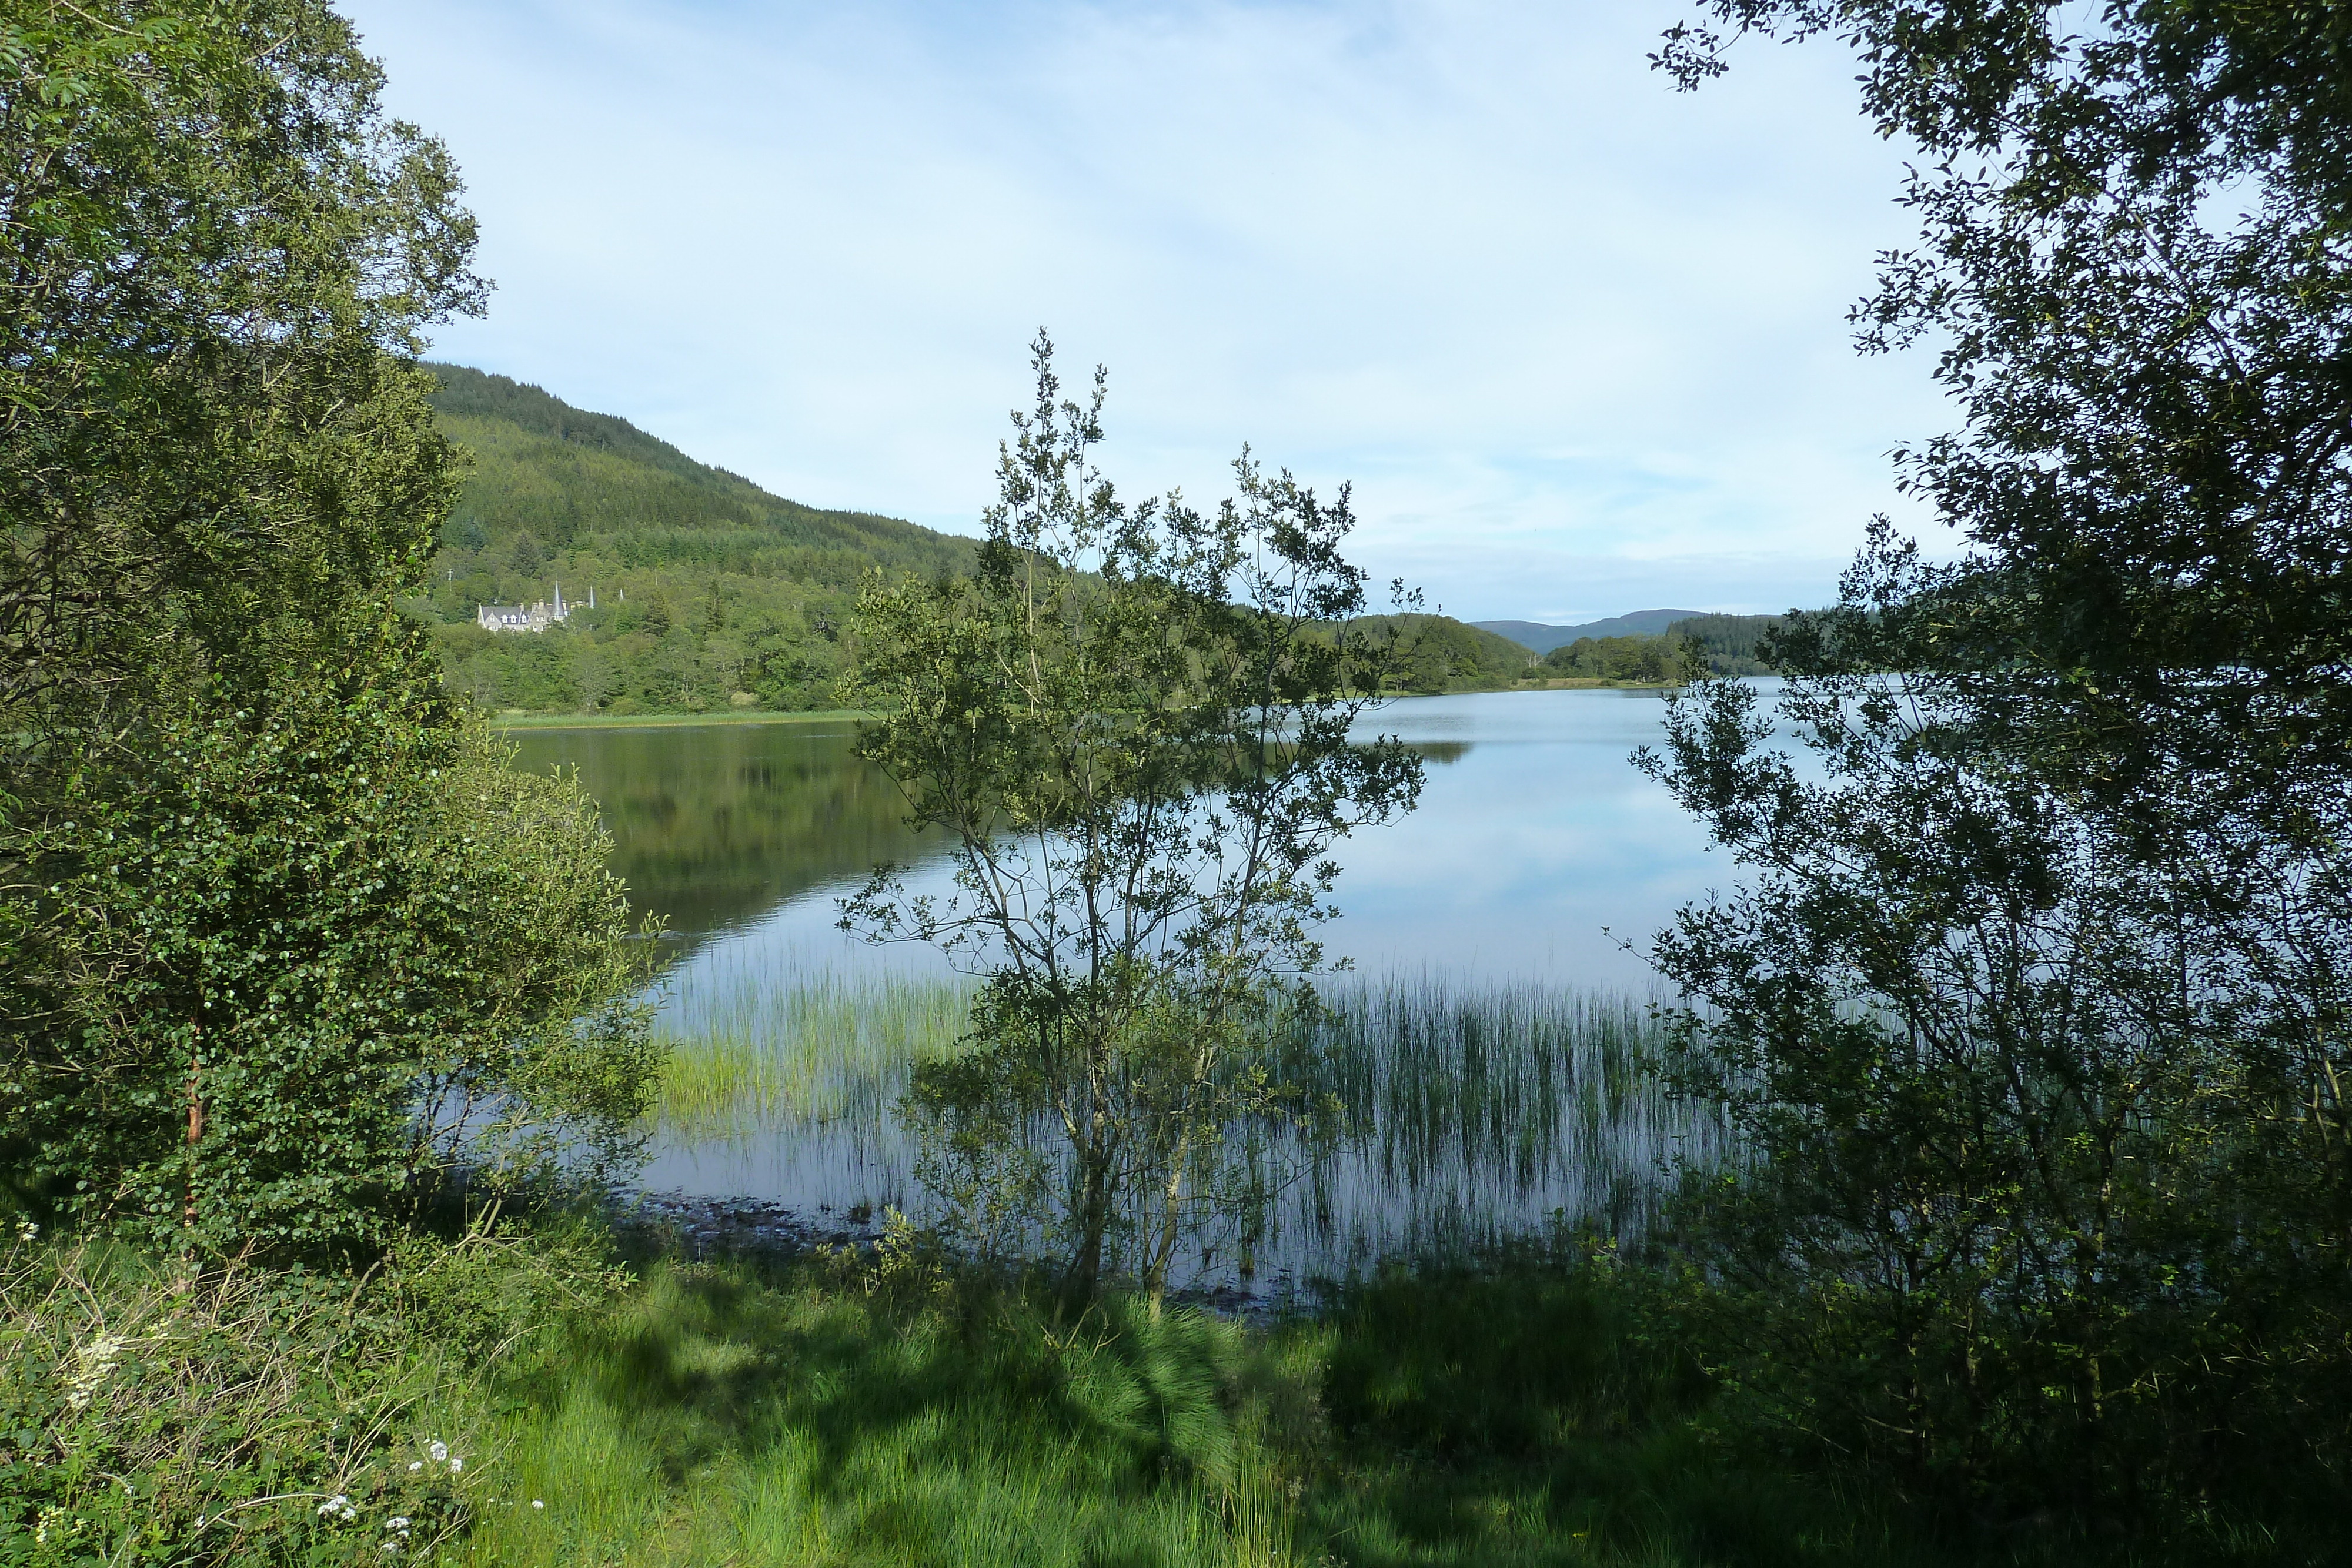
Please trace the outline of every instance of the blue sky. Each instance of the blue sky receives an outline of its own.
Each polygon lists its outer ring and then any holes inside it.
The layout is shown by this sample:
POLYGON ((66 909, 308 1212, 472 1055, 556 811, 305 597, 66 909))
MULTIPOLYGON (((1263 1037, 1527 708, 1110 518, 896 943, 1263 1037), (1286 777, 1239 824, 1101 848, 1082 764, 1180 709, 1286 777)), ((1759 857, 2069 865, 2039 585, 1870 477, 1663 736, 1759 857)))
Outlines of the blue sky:
POLYGON ((1575 622, 1650 606, 1762 612, 1824 600, 1873 511, 1926 527, 1894 494, 1885 452, 1951 423, 1922 354, 1867 361, 1852 352, 1844 310, 1869 285, 1871 256, 1909 235, 1894 200, 1904 159, 1857 115, 1853 64, 1832 46, 1745 47, 1726 81, 1677 96, 1643 58, 1682 0, 1333 3, 740 4, 600 0, 345 0, 390 78, 389 106, 446 139, 466 172, 495 292, 488 317, 442 330, 439 355, 537 382, 793 497, 974 532, 1007 410, 1026 400, 1025 342, 1041 323, 1053 329, 1067 380, 1099 360, 1112 373, 1105 465, 1124 491, 1215 498, 1241 444, 1321 488, 1351 479, 1362 524, 1354 555, 1380 579, 1404 575, 1454 615, 1575 622))

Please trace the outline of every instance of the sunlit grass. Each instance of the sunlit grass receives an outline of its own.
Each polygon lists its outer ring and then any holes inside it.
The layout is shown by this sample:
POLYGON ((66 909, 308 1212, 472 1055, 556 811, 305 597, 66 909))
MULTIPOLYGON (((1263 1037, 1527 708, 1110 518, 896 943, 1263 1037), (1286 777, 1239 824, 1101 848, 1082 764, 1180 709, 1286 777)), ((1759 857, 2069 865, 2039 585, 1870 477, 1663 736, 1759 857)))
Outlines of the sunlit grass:
POLYGON ((618 1311, 576 1332, 519 1386, 495 1434, 500 1504, 485 1509, 462 1560, 497 1564, 666 1563, 1190 1564, 1262 1568, 1301 1561, 1288 1548, 1296 1511, 1271 1425, 1286 1403, 1266 1395, 1263 1349, 1234 1323, 1113 1300, 1077 1322, 1057 1323, 1020 1291, 921 1274, 895 1280, 815 1261, 772 1274, 751 1263, 692 1266, 663 1262, 618 1311))
POLYGON ((879 974, 851 976, 821 968, 773 979, 760 972, 721 969, 689 974, 669 998, 661 1024, 669 1049, 656 1113, 661 1131, 683 1141, 846 1121, 880 1125, 915 1064, 953 1054, 964 1030, 971 993, 969 985, 951 979, 879 974))
POLYGON ((1698 1425, 1713 1394, 1682 1351, 1634 1329, 1637 1311, 1606 1275, 1541 1250, 1479 1270, 1424 1276, 1393 1272, 1349 1290, 1322 1316, 1255 1328, 1116 1295, 1074 1316, 1029 1281, 936 1268, 814 1258, 789 1264, 646 1262, 640 1286, 513 1374, 478 1428, 488 1503, 457 1560, 480 1564, 1097 1565, 1218 1568, 1506 1564, 1674 1568, 1739 1561, 1832 1568, 1945 1562, 1889 1528, 1879 1500, 1838 1499, 1729 1454, 1698 1425))

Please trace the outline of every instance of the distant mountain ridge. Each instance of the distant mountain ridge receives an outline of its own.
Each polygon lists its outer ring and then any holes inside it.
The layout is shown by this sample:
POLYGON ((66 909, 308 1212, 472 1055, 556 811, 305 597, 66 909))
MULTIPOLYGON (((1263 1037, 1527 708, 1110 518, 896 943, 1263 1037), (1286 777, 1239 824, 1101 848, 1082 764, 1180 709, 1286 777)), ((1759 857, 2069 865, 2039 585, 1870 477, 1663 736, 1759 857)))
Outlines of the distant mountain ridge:
POLYGON ((1491 621, 1468 623, 1476 628, 1500 635, 1542 655, 1583 637, 1596 638, 1634 635, 1653 636, 1663 634, 1673 622, 1706 613, 1689 610, 1657 609, 1639 611, 1591 622, 1569 626, 1557 626, 1521 621, 1491 621))

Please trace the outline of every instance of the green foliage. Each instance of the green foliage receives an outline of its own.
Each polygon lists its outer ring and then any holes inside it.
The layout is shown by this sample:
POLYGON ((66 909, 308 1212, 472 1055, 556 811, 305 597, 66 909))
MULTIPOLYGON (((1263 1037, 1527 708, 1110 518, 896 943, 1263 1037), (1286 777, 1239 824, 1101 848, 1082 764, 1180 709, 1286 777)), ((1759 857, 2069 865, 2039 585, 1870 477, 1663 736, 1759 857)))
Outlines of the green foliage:
POLYGON ((10 195, 0 257, 16 285, 0 305, 0 486, 7 522, 0 574, 0 726, 12 749, 8 794, 35 815, 67 760, 55 727, 122 710, 192 668, 299 650, 313 617, 395 588, 418 566, 453 482, 449 451, 423 423, 417 379, 386 356, 412 347, 418 325, 478 301, 481 285, 466 271, 473 235, 443 149, 377 111, 378 78, 343 20, 315 0, 242 0, 205 5, 16 5, 0 24, 0 154, 10 195))
POLYGON ((152 1271, 132 1257, 47 1249, 22 1239, 0 1248, 0 1563, 326 1564, 384 1562, 387 1544, 424 1557, 466 1526, 475 1501, 467 1446, 412 1423, 413 1407, 432 1396, 444 1375, 345 1284, 236 1268, 196 1280, 152 1271))
POLYGON ((1350 633, 1364 606, 1363 575, 1339 555, 1352 523, 1345 494, 1328 507, 1288 477, 1269 481, 1245 455, 1235 465, 1240 497, 1204 515, 1173 498, 1129 509, 1093 466, 1105 377, 1087 408, 1061 401, 1044 334, 1034 346, 1038 400, 1000 459, 1001 491, 974 580, 874 581, 859 602, 863 657, 843 696, 876 713, 859 746, 907 794, 910 822, 950 833, 958 894, 945 902, 908 894, 900 871, 886 866, 846 908, 843 924, 875 938, 934 942, 988 978, 973 1013, 974 1053, 920 1071, 910 1105, 933 1132, 931 1174, 955 1193, 1053 1192, 1075 1291, 1090 1296, 1127 1229, 1137 1270, 1156 1293, 1192 1211, 1215 1197, 1216 1155, 1225 1126, 1278 1094, 1255 1062, 1272 1016, 1312 1000, 1297 979, 1317 967, 1338 837, 1411 809, 1420 787, 1421 759, 1393 740, 1351 745, 1349 728, 1391 677, 1399 643, 1350 633), (1060 1140, 1050 1153, 1026 1138, 1040 1122, 1060 1140))
POLYGON ((604 873, 593 807, 566 781, 509 772, 495 741, 448 727, 426 682, 385 693, 366 684, 371 650, 342 674, 287 681, 285 701, 237 711, 217 686, 149 723, 140 768, 110 766, 75 779, 81 809, 34 841, 47 914, 21 951, 36 957, 5 982, 12 1013, 42 1023, 0 1067, 0 1092, 21 1176, 71 1213, 219 1249, 313 1256, 378 1244, 419 1184, 461 1159, 491 1180, 520 1178, 583 1141, 608 1159, 624 1152, 657 1066, 640 1011, 625 1001, 640 981, 619 886, 604 873))
MULTIPOLYGON (((2175 877, 2135 859, 2122 836, 2035 779, 1952 747, 1950 734, 1866 679, 1795 683, 1784 710, 1821 757, 1818 781, 1763 749, 1768 726, 1748 689, 1708 687, 1672 721, 1676 788, 1757 870, 1748 888, 1684 914, 1658 946, 1660 966, 1707 1011, 1688 1016, 1680 1071, 1690 1092, 1727 1105, 1756 1162, 1742 1180, 1696 1189, 1688 1216, 1762 1327, 1740 1374, 1760 1414, 1814 1440, 2001 1506, 2140 1507, 2218 1487, 2242 1496, 2339 1474, 2352 1453, 2343 1343, 2340 1273, 2325 1118, 2281 1122, 2259 1027, 2263 998, 2215 958, 2227 936, 2175 877)), ((2333 1010, 2344 998, 2307 988, 2296 999, 2333 1010)))
MULTIPOLYGON (((2347 57, 2340 16, 2305 5, 2115 5, 2089 29, 2059 6, 1718 0, 1705 9, 1744 30, 1836 33, 1862 51, 1866 110, 1927 149, 1907 190, 1923 243, 1885 257, 1878 294, 1858 309, 1867 348, 1942 339, 1937 372, 1966 410, 1967 430, 1898 455, 1906 479, 1971 541, 1958 562, 1932 567, 1881 524, 1830 614, 1791 617, 1759 651, 1792 677, 1780 718, 1820 758, 1810 774, 1773 757, 1751 695, 1706 688, 1675 720, 1670 781, 1757 872, 1751 891, 1687 912, 1659 948, 1664 967, 1708 1011, 1689 1020, 1687 1082, 1729 1100, 1757 1161, 1744 1180, 1698 1197, 1696 1233, 1761 1328, 1728 1368, 1754 1408, 1950 1501, 2002 1514, 2042 1506, 2095 1520, 2179 1519, 2222 1498, 2284 1518, 2343 1487, 2348 1462, 2345 1216, 2352 1211, 2342 1097, 2352 915, 2343 558, 2351 476, 2344 459, 2347 57)), ((1722 68, 1717 38, 1677 27, 1661 61, 1690 82, 1722 68)))
POLYGON ((1761 640, 1785 623, 1784 616, 1709 614, 1685 618, 1671 623, 1665 634, 1668 639, 1696 645, 1706 673, 1730 676, 1769 674, 1772 668, 1759 656, 1761 640))
MULTIPOLYGON (((2012 690, 2023 747, 2075 751, 2078 786, 2127 791, 2147 778, 2151 800, 2268 790, 2273 812, 2334 788, 2352 708, 2343 674, 2352 652, 2341 565, 2352 487, 2338 434, 2352 406, 2338 359, 2352 308, 2352 265, 2340 242, 2352 184, 2352 48, 2336 9, 2292 0, 2105 5, 2093 27, 2053 0, 1987 7, 1942 0, 1711 0, 1697 8, 1738 32, 1835 36, 1860 52, 1864 112, 1927 150, 1902 198, 1920 222, 1920 243, 1885 256, 1876 293, 1855 310, 1864 349, 1890 351, 1930 335, 1947 343, 1934 372, 1967 413, 1967 430, 1898 452, 1904 480, 1971 543, 1963 559, 1900 585, 1937 599, 1900 632, 1905 666, 1997 673, 2012 690)), ((1676 27, 1659 60, 1688 85, 1725 68, 1724 40, 1706 27, 1676 27)))
POLYGON ((1696 663, 1691 651, 1676 638, 1634 635, 1600 638, 1580 637, 1545 654, 1537 668, 1542 674, 1641 685, 1678 685, 1688 679, 1696 663))
POLYGON ((435 365, 436 428, 468 451, 474 468, 445 526, 420 612, 434 625, 448 683, 485 708, 540 711, 698 712, 748 706, 787 710, 825 706, 848 654, 841 641, 863 575, 877 567, 929 576, 971 572, 974 542, 868 514, 820 510, 769 495, 740 477, 701 465, 615 417, 574 410, 536 387, 457 366, 435 365), (478 603, 551 601, 558 584, 576 605, 571 620, 541 634, 490 633, 475 625, 478 603))
POLYGON ((1526 673, 1533 659, 1526 648, 1496 634, 1441 615, 1412 613, 1358 617, 1347 632, 1393 658, 1398 667, 1391 679, 1396 690, 1419 695, 1505 687, 1526 673))
POLYGON ((604 841, 574 788, 501 779, 499 756, 444 701, 424 640, 394 610, 421 580, 459 475, 410 359, 425 323, 478 304, 469 219, 444 150, 379 110, 380 76, 342 19, 313 0, 237 0, 200 5, 26 5, 0 23, 0 148, 10 195, 0 260, 19 285, 0 306, 0 733, 10 751, 0 810, 0 1150, 9 1183, 44 1207, 224 1256, 350 1258, 382 1245, 428 1177, 462 1159, 496 1181, 547 1170, 560 1154, 618 1155, 656 1065, 626 994, 620 894, 598 866, 604 841))

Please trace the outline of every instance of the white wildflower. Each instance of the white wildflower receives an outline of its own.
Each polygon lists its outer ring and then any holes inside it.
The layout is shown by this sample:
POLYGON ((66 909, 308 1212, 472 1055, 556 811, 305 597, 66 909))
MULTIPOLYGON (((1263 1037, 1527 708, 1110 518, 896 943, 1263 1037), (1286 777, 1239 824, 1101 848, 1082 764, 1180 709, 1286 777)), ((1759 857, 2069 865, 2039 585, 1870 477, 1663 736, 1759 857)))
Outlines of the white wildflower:
POLYGON ((37 1223, 28 1218, 20 1218, 16 1230, 17 1239, 21 1243, 29 1245, 37 1239, 41 1228, 37 1223))
POLYGON ((411 1461, 407 1469, 412 1474, 422 1470, 424 1461, 411 1461))
POLYGON ((461 1457, 452 1457, 448 1462, 448 1468, 453 1474, 462 1472, 464 1462, 461 1457))
POLYGON ((412 1521, 406 1516, 393 1516, 386 1521, 386 1528, 399 1533, 405 1534, 411 1529, 412 1521))
POLYGON ((428 1455, 435 1463, 446 1462, 448 1457, 448 1448, 445 1442, 435 1440, 428 1444, 428 1455))
POLYGON ((357 1509, 346 1494, 338 1493, 320 1504, 316 1511, 319 1516, 324 1518, 330 1517, 347 1523, 357 1516, 357 1509))
POLYGON ((68 1381, 67 1403, 69 1408, 78 1411, 87 1408, 110 1372, 125 1345, 123 1339, 109 1334, 101 1334, 76 1348, 76 1369, 68 1381))
POLYGON ((545 1505, 542 1500, 535 1499, 531 1500, 531 1507, 536 1511, 540 1511, 544 1509, 545 1505))

